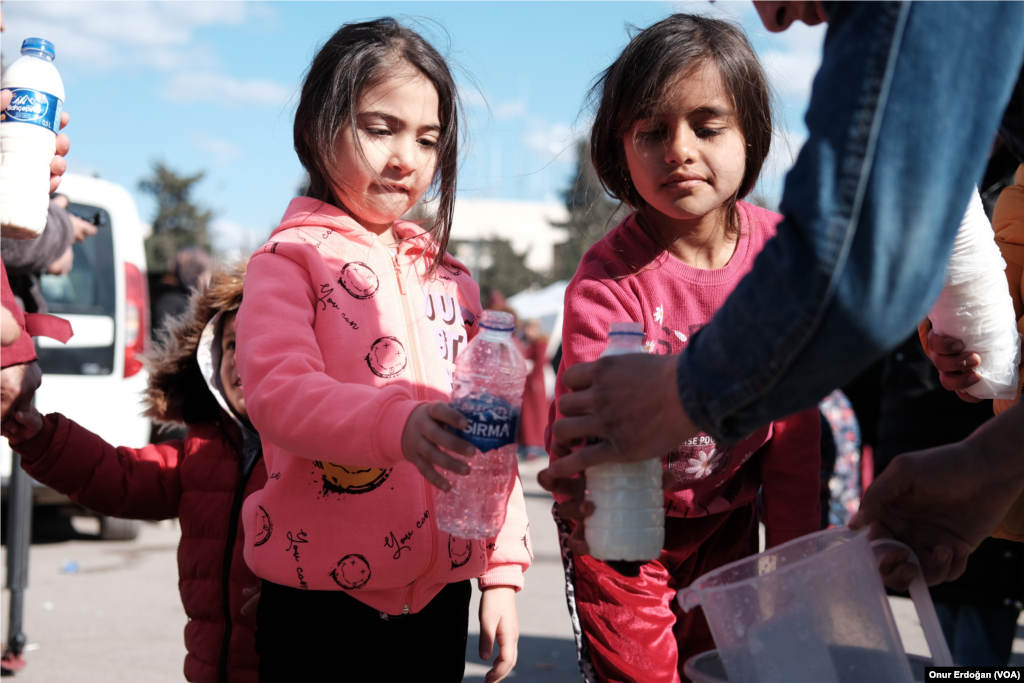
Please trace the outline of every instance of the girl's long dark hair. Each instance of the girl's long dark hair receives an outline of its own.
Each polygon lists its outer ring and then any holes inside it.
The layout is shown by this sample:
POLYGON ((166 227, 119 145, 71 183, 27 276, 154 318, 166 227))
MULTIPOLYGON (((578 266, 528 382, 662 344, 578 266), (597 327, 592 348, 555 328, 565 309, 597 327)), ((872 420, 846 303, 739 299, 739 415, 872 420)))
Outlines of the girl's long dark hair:
POLYGON ((733 102, 736 116, 746 142, 745 171, 738 192, 727 203, 727 230, 734 233, 740 230, 735 204, 754 188, 770 148, 772 133, 771 96, 765 75, 757 58, 741 29, 726 22, 701 16, 675 14, 637 33, 613 64, 601 74, 589 92, 588 101, 598 104, 590 139, 592 162, 604 188, 614 197, 637 211, 647 206, 630 179, 624 148, 624 137, 638 120, 656 116, 662 102, 678 79, 707 62, 717 67, 723 83, 733 102))
POLYGON ((388 16, 368 22, 345 24, 324 44, 315 57, 306 75, 295 117, 293 133, 295 150, 310 179, 305 195, 343 208, 343 203, 333 189, 341 183, 336 167, 335 145, 337 137, 346 126, 355 127, 358 101, 364 91, 387 77, 390 71, 404 63, 413 67, 432 83, 438 94, 441 131, 436 149, 437 163, 432 188, 439 196, 436 219, 429 231, 439 246, 437 257, 430 264, 431 274, 445 257, 452 225, 456 188, 458 133, 458 98, 456 85, 445 60, 423 37, 388 16))

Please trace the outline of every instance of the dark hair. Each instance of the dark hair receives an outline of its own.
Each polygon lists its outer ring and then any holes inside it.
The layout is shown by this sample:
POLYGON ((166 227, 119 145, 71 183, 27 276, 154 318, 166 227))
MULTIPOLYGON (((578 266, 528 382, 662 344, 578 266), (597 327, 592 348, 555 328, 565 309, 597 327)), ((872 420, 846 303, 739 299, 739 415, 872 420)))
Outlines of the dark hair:
POLYGON ((371 21, 345 24, 324 44, 315 57, 304 80, 293 129, 294 146, 300 161, 309 175, 309 185, 306 196, 343 207, 333 189, 337 184, 335 145, 337 136, 345 127, 355 125, 359 98, 364 91, 387 77, 390 70, 404 62, 418 71, 432 83, 438 94, 441 131, 436 149, 437 165, 431 187, 440 194, 436 217, 429 232, 439 245, 439 252, 430 267, 431 273, 445 256, 452 224, 456 187, 458 132, 457 88, 445 60, 423 37, 388 16, 371 21))
POLYGON ((726 22, 701 16, 675 14, 637 33, 612 65, 601 74, 591 89, 587 99, 598 104, 590 140, 592 162, 604 188, 614 197, 637 211, 647 205, 629 178, 623 139, 636 121, 656 115, 664 98, 679 78, 708 62, 715 65, 733 102, 736 116, 746 142, 745 171, 738 192, 727 204, 727 230, 739 232, 735 203, 753 189, 769 151, 772 137, 771 97, 764 72, 742 30, 726 22))

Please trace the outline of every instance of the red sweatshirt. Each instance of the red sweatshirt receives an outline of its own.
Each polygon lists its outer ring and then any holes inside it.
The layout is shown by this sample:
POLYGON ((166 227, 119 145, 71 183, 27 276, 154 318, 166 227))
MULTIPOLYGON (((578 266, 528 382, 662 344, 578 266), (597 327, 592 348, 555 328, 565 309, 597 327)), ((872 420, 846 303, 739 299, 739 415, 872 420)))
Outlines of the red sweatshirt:
MULTIPOLYGON (((633 321, 643 323, 648 353, 680 354, 694 334, 709 321, 753 265, 754 259, 774 233, 782 216, 739 201, 741 233, 734 255, 726 266, 712 271, 693 267, 678 261, 646 236, 630 215, 587 252, 566 292, 563 325, 563 355, 549 420, 562 416, 556 410, 557 399, 567 391, 562 383, 562 371, 573 364, 596 360, 606 347, 609 323, 633 321)), ((820 423, 816 407, 764 427, 737 444, 720 444, 703 432, 663 457, 663 464, 681 482, 666 494, 666 514, 682 518, 703 516, 737 508, 753 500, 763 484, 763 517, 769 547, 819 529, 820 423)))

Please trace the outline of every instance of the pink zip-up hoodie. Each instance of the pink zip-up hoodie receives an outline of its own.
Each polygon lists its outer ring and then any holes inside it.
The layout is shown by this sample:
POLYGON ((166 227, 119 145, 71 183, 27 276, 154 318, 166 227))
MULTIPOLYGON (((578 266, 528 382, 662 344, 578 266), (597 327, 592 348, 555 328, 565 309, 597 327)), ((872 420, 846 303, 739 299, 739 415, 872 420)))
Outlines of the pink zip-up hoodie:
POLYGON ((401 436, 412 410, 425 401, 449 401, 455 358, 476 331, 481 312, 478 288, 462 265, 448 256, 433 276, 426 276, 430 260, 437 254, 437 244, 415 224, 397 221, 394 230, 403 240, 395 253, 337 207, 310 198, 295 198, 269 240, 250 260, 237 324, 237 361, 249 416, 262 437, 268 478, 265 488, 247 498, 241 515, 245 526, 245 560, 257 576, 282 585, 308 590, 342 590, 385 614, 418 613, 446 584, 479 576, 481 586, 523 587, 522 573, 533 561, 521 484, 517 476, 504 526, 495 538, 472 542, 438 531, 434 519, 436 490, 402 454, 401 436))

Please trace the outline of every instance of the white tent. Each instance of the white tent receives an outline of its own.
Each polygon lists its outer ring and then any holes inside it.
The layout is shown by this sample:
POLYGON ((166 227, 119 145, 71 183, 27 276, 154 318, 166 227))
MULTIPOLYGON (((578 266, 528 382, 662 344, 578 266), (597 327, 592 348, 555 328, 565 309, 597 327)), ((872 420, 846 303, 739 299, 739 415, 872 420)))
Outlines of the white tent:
MULTIPOLYGON (((561 343, 561 332, 564 295, 569 282, 562 280, 541 289, 527 290, 507 299, 510 307, 515 310, 520 320, 537 319, 549 340, 545 358, 550 362, 561 343)), ((555 374, 549 363, 545 363, 545 384, 549 398, 554 395, 555 374)))
POLYGON ((527 290, 508 298, 508 303, 516 312, 520 320, 538 319, 545 333, 550 336, 554 330, 554 327, 562 312, 564 295, 569 281, 563 280, 541 289, 527 290))

